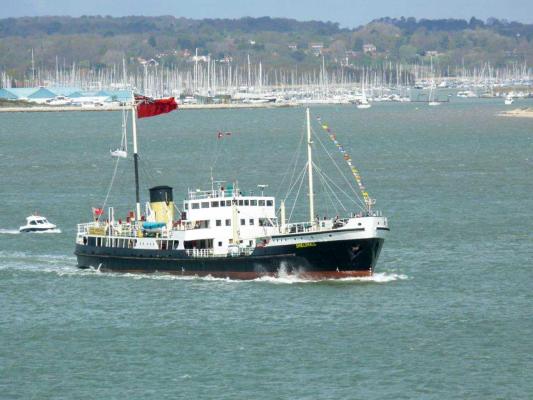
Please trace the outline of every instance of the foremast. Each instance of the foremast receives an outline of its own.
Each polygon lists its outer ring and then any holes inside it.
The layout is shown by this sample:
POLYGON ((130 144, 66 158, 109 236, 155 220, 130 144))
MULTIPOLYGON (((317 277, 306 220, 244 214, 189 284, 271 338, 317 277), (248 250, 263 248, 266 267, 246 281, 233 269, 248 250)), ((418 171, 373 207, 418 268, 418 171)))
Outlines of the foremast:
POLYGON ((309 195, 309 220, 310 222, 314 221, 315 217, 314 206, 314 199, 313 176, 312 149, 311 127, 310 120, 310 112, 309 108, 306 109, 307 131, 308 153, 308 181, 309 195))

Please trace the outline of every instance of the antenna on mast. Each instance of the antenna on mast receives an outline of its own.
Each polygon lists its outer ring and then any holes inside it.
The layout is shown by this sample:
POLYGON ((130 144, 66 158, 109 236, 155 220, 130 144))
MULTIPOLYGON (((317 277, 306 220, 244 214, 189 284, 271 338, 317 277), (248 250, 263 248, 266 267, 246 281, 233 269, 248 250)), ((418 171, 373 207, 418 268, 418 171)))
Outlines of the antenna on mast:
POLYGON ((264 184, 260 184, 256 186, 261 190, 261 196, 264 196, 264 189, 268 187, 270 185, 264 184))

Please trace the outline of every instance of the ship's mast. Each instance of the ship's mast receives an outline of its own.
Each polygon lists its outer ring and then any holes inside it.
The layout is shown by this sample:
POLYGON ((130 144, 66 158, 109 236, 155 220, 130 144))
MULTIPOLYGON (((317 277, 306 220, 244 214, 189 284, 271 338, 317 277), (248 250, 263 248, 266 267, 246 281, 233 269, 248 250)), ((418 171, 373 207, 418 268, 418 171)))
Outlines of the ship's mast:
POLYGON ((135 180, 136 202, 136 220, 140 220, 141 216, 139 184, 138 158, 137 132, 136 122, 137 116, 137 110, 135 102, 135 98, 133 95, 132 114, 132 125, 133 147, 133 152, 135 180))
POLYGON ((307 125, 307 131, 308 153, 308 181, 309 191, 309 208, 310 222, 314 221, 314 215, 315 217, 314 208, 314 201, 313 180, 313 176, 312 153, 312 144, 311 133, 310 116, 310 112, 309 108, 306 109, 307 125))

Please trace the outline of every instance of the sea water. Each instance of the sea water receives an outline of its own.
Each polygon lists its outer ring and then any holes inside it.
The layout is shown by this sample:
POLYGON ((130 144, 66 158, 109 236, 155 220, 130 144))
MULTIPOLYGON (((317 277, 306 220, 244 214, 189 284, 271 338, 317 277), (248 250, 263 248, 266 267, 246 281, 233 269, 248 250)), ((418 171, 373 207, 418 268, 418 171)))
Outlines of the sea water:
MULTIPOLYGON (((95 270, 78 270, 73 252, 77 223, 91 220, 91 207, 101 206, 105 196, 120 216, 132 209, 134 198, 132 160, 120 160, 113 186, 109 187, 115 163, 108 151, 121 143, 120 113, 93 112, 0 114, 0 399, 163 399, 524 399, 533 397, 532 317, 533 281, 533 120, 497 117, 504 107, 499 100, 455 101, 435 108, 422 104, 378 104, 366 111, 350 106, 312 107, 312 114, 328 124, 352 158, 378 208, 388 216, 391 229, 373 277, 335 281, 306 281, 288 274, 246 282, 224 279, 105 273, 95 270), (62 230, 54 234, 18 234, 18 228, 33 211, 42 214, 62 230)), ((158 183, 173 186, 177 206, 188 190, 211 188, 211 180, 238 181, 241 188, 258 192, 257 184, 269 185, 264 192, 284 198, 290 176, 300 172, 291 162, 306 155, 297 151, 306 118, 303 108, 179 111, 170 115, 139 121, 142 197, 147 201, 147 188, 158 183), (232 132, 219 139, 218 132, 232 132)), ((317 212, 330 216, 344 210, 328 201, 317 182, 317 212)), ((292 213, 293 222, 307 219, 305 186, 292 213)), ((315 123, 314 132, 336 151, 326 134, 315 123)))

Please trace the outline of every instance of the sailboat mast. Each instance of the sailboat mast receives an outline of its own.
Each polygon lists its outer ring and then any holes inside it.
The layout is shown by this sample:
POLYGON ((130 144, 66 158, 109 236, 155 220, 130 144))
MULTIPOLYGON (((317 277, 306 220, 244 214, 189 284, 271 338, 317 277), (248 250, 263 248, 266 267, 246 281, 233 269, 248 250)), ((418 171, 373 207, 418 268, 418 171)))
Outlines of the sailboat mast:
POLYGON ((309 190, 309 204, 310 222, 314 221, 314 201, 313 178, 312 152, 311 128, 310 121, 310 112, 309 108, 306 109, 307 127, 308 154, 308 176, 309 184, 308 182, 309 190))
POLYGON ((132 125, 133 147, 133 152, 135 180, 136 202, 136 220, 140 220, 141 215, 140 208, 140 201, 139 180, 138 157, 137 132, 136 122, 137 116, 137 109, 135 103, 135 99, 133 96, 132 115, 132 125))

